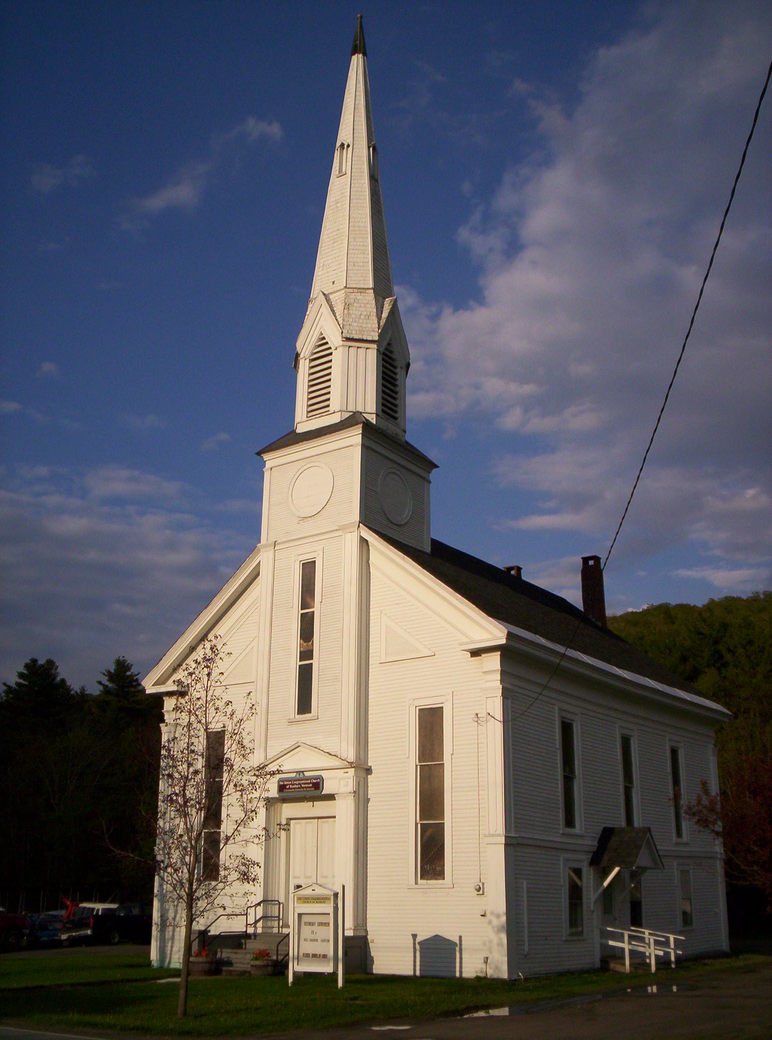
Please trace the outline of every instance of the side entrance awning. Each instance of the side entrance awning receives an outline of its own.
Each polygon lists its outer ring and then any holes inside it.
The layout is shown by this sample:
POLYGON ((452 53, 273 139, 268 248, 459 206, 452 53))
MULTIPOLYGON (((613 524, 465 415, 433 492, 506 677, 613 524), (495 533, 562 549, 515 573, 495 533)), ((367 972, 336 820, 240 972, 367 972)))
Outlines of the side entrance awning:
POLYGON ((664 865, 649 827, 603 827, 596 848, 590 859, 590 866, 597 867, 604 877, 602 885, 593 898, 593 904, 621 870, 633 870, 644 871, 650 869, 664 870, 664 865))

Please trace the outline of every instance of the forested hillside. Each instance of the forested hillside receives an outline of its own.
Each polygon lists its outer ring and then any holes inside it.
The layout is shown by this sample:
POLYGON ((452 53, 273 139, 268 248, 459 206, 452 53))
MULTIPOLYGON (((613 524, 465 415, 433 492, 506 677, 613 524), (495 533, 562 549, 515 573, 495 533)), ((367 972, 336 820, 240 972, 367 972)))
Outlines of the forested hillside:
MULTIPOLYGON (((772 593, 764 592, 746 598, 728 597, 710 601, 703 606, 662 604, 608 619, 610 628, 695 687, 698 692, 728 708, 735 717, 719 729, 717 736, 722 801, 723 831, 729 881, 752 885, 764 891, 768 907, 772 907, 772 593)), ((693 807, 695 821, 719 830, 715 808, 704 795, 693 807)))
POLYGON ((34 911, 58 908, 61 897, 109 900, 148 900, 152 893, 153 816, 157 802, 161 704, 146 695, 134 668, 122 657, 103 672, 95 694, 71 687, 53 661, 32 659, 23 666, 13 684, 4 683, 0 696, 0 905, 34 911))

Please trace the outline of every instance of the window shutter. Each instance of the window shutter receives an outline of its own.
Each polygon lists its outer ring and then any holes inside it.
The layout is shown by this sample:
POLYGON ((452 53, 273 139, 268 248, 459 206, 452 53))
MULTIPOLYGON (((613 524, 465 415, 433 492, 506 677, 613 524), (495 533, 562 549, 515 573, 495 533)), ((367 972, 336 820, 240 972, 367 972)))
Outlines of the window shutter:
POLYGON ((315 347, 309 359, 307 393, 306 415, 310 418, 330 411, 332 372, 332 349, 323 338, 315 347))
POLYGON ((387 346, 382 354, 381 373, 381 406, 382 414, 387 418, 399 423, 399 372, 391 346, 387 346))

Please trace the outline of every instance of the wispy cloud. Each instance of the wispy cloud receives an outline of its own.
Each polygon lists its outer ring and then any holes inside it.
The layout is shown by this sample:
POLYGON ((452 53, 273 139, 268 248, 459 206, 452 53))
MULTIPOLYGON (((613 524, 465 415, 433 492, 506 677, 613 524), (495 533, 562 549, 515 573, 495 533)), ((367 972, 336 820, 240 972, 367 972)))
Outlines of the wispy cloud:
POLYGON ((59 367, 56 363, 48 361, 44 361, 39 366, 36 373, 36 378, 41 379, 58 379, 60 375, 60 371, 59 367))
MULTIPOLYGON (((632 483, 688 321, 766 71, 772 26, 758 5, 705 3, 696 11, 691 4, 650 6, 645 24, 594 54, 585 71, 579 102, 567 113, 523 82, 514 87, 529 105, 541 137, 533 154, 503 174, 496 194, 473 213, 458 236, 480 267, 480 299, 455 309, 408 293, 399 296, 416 363, 410 371, 410 414, 436 418, 464 415, 494 424, 504 456, 492 465, 501 485, 520 488, 523 507, 500 520, 515 529, 542 533, 581 529, 590 544, 607 547, 632 483)), ((768 290, 772 267, 764 146, 772 125, 772 106, 766 105, 681 373, 616 554, 619 561, 680 546, 685 555, 703 554, 712 560, 701 574, 768 573, 772 549, 765 503, 772 501, 768 452, 770 379, 768 344, 772 305, 768 290)))
POLYGON ((204 452, 211 452, 216 450, 231 440, 230 434, 223 432, 219 432, 204 441, 201 446, 201 450, 204 452))
POLYGON ((85 155, 75 155, 65 166, 56 166, 49 164, 40 164, 35 167, 30 178, 30 183, 33 190, 41 194, 46 195, 64 186, 72 188, 76 187, 83 181, 96 176, 96 171, 89 157, 85 155))
POLYGON ((17 414, 23 410, 22 404, 16 401, 0 399, 0 414, 6 415, 17 414))
POLYGON ((154 414, 150 413, 145 415, 133 414, 125 415, 122 420, 123 424, 133 431, 142 433, 149 431, 162 429, 166 427, 166 421, 162 418, 154 414))
POLYGON ((162 186, 142 196, 134 198, 128 202, 120 219, 121 226, 126 230, 136 231, 151 219, 169 210, 193 211, 199 206, 211 182, 226 154, 243 145, 253 145, 261 141, 277 144, 283 137, 283 129, 277 121, 265 121, 249 116, 241 123, 212 139, 206 156, 181 166, 162 186))
POLYGON ((253 547, 254 542, 236 532, 208 523, 200 511, 190 512, 190 490, 151 474, 111 467, 84 474, 45 466, 17 470, 0 489, 0 522, 5 536, 0 544, 0 566, 5 580, 0 584, 0 678, 9 680, 30 656, 55 658, 69 681, 93 687, 96 677, 118 654, 124 654, 141 670, 147 669, 174 640, 253 547))

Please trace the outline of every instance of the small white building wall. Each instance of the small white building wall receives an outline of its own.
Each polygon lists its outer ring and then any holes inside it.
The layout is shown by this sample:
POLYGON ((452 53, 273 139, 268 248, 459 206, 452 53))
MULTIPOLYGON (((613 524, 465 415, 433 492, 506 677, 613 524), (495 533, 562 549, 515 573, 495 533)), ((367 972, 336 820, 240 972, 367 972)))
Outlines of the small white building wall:
MULTIPOLYGON (((668 744, 676 741, 683 751, 685 802, 696 796, 701 778, 710 779, 714 730, 710 721, 624 692, 623 684, 611 689, 599 676, 597 683, 571 674, 570 664, 562 669, 546 689, 541 689, 550 668, 520 658, 505 662, 507 695, 511 702, 511 726, 508 738, 512 753, 511 818, 514 827, 508 837, 507 886, 519 908, 508 926, 519 968, 526 975, 590 968, 598 963, 597 929, 601 922, 600 900, 592 905, 600 880, 588 864, 603 826, 624 825, 619 733, 633 733, 636 748, 639 816, 635 823, 651 828, 666 871, 649 870, 643 877, 644 925, 685 936, 684 953, 689 955, 728 948, 720 859, 713 839, 685 821, 685 841, 674 840, 668 744), (559 720, 563 714, 574 719, 578 749, 578 829, 567 832, 562 825, 562 791, 559 720), (565 862, 584 864, 584 937, 566 937, 565 862), (695 926, 682 934, 674 864, 691 865, 695 926), (523 883, 527 910, 523 908, 523 883)), ((622 877, 615 882, 617 924, 630 922, 622 877)))
POLYGON ((491 904, 489 895, 476 895, 475 884, 489 880, 485 729, 478 723, 484 712, 486 680, 479 660, 460 649, 464 636, 449 622, 440 600, 385 565, 377 553, 371 568, 370 670, 369 679, 369 756, 370 760, 367 875, 368 889, 368 932, 372 969, 375 973, 475 975, 486 973, 486 959, 491 957, 492 920, 501 928, 504 907, 491 904), (446 881, 417 884, 415 872, 415 751, 411 744, 411 720, 416 704, 442 703, 445 707, 445 726, 451 729, 450 815, 446 823, 446 881), (404 660, 383 660, 382 636, 388 623, 395 622, 417 643, 412 657, 406 643, 404 660))

